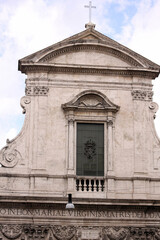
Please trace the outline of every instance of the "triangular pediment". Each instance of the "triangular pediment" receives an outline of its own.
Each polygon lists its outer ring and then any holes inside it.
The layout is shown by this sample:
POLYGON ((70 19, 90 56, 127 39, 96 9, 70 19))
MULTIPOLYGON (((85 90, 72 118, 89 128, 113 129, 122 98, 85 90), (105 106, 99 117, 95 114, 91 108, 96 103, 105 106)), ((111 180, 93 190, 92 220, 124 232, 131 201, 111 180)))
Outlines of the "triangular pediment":
POLYGON ((93 28, 89 28, 84 31, 77 34, 40 51, 28 56, 24 58, 19 61, 19 68, 22 72, 26 72, 26 66, 32 65, 39 66, 44 65, 46 67, 48 63, 51 69, 52 65, 55 69, 57 63, 58 67, 63 67, 62 65, 78 65, 85 65, 85 66, 89 65, 96 66, 109 67, 116 68, 114 67, 123 68, 130 68, 130 70, 137 68, 138 69, 149 69, 159 71, 160 66, 154 63, 147 59, 124 46, 97 31, 93 28), (75 59, 81 59, 82 53, 87 55, 82 57, 82 60, 76 62, 75 59), (83 57, 86 59, 87 56, 88 60, 84 63, 83 57), (81 53, 80 57, 75 55, 81 52, 81 53), (96 58, 102 59, 101 60, 96 62, 96 58), (68 60, 64 60, 65 57, 68 60), (95 59, 94 64, 92 63, 95 59), (109 57, 107 61, 108 55, 109 57), (93 56, 90 55, 93 54, 93 56))

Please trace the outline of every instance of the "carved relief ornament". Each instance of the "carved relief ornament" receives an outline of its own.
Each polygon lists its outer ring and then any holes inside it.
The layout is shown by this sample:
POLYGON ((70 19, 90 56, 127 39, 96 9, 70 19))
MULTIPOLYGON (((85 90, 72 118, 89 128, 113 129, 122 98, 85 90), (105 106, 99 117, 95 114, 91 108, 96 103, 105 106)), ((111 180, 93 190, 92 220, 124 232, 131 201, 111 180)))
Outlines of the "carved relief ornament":
POLYGON ((0 154, 0 163, 3 167, 10 168, 14 167, 18 162, 22 160, 22 157, 19 151, 17 150, 15 145, 10 145, 10 144, 1 149, 2 154, 0 154))
POLYGON ((76 235, 77 231, 77 228, 74 226, 66 226, 56 225, 58 226, 53 226, 52 228, 53 234, 56 238, 58 240, 69 240, 74 239, 72 238, 76 235))
POLYGON ((28 240, 34 239, 41 240, 39 239, 48 240, 79 240, 83 239, 84 240, 92 239, 103 240, 160 240, 160 227, 144 227, 128 226, 130 227, 124 226, 108 226, 104 227, 100 226, 99 227, 95 226, 91 227, 89 226, 81 227, 83 226, 63 225, 36 225, 6 224, 2 224, 0 227, 1 238, 3 235, 6 239, 10 239, 10 240, 14 239, 21 240, 23 239, 28 240))
POLYGON ((25 90, 26 95, 31 96, 31 95, 36 96, 47 96, 49 91, 49 88, 45 86, 27 86, 25 90))
POLYGON ((150 112, 151 111, 153 115, 154 120, 156 117, 156 112, 158 111, 159 107, 157 103, 153 102, 149 105, 150 112))
POLYGON ((148 101, 152 101, 153 93, 152 91, 147 91, 137 90, 133 90, 131 94, 132 94, 133 100, 139 100, 148 101))
POLYGON ((21 102, 20 103, 23 110, 22 113, 25 114, 26 113, 26 109, 28 105, 29 105, 31 101, 29 97, 24 96, 24 97, 21 98, 21 102))
POLYGON ((7 225, 1 225, 1 230, 4 236, 8 239, 16 239, 20 236, 21 236, 23 228, 23 227, 22 225, 18 225, 10 224, 12 225, 8 224, 10 225, 5 224, 7 225))

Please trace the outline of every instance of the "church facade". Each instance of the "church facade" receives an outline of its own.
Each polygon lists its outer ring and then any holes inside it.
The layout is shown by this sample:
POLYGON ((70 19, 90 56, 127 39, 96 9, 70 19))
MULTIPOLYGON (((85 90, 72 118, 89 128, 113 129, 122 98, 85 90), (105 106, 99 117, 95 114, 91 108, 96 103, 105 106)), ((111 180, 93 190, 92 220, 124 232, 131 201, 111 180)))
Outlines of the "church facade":
POLYGON ((21 104, 25 118, 24 126, 18 136, 14 139, 7 141, 7 145, 0 151, 0 235, 0 239, 35 240, 83 240, 87 239, 114 240, 160 239, 160 140, 157 135, 154 126, 154 119, 159 106, 153 102, 152 80, 159 76, 160 66, 147 59, 95 30, 94 25, 90 23, 86 25, 86 30, 49 47, 19 60, 19 70, 27 75, 26 82, 25 96, 21 98, 21 104), (75 209, 66 209, 68 194, 72 194, 75 209))

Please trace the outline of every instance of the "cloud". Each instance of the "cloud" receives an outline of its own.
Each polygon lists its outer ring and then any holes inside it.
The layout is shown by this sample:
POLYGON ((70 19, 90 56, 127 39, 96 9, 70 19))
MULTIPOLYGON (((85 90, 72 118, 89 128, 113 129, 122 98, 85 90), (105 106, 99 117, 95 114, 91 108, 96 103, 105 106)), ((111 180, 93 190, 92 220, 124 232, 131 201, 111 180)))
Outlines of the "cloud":
POLYGON ((6 145, 6 141, 7 139, 11 140, 11 139, 15 138, 18 133, 17 129, 16 128, 12 128, 6 133, 1 134, 0 143, 0 145, 1 147, 6 145))
MULTIPOLYGON (((160 1, 158 0, 153 1, 149 0, 143 0, 138 3, 137 8, 137 12, 132 19, 127 25, 123 26, 123 30, 121 35, 117 36, 116 36, 120 42, 139 53, 140 54, 155 62, 160 64, 159 44, 160 40, 160 30, 159 19, 160 5, 160 1)), ((154 92, 154 96, 153 100, 159 104, 160 106, 160 77, 157 78, 157 79, 153 81, 154 86, 153 88, 154 92)), ((156 129, 159 136, 160 136, 160 109, 157 113, 157 116, 155 122, 156 129)))

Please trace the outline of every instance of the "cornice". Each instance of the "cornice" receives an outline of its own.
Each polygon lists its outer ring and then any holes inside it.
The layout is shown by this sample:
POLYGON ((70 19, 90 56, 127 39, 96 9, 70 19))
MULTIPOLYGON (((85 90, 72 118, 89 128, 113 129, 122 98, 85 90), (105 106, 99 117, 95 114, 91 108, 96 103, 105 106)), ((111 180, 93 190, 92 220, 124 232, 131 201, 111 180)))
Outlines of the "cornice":
POLYGON ((135 76, 144 77, 153 79, 159 76, 159 71, 157 70, 148 69, 134 68, 113 68, 106 67, 108 68, 102 67, 95 67, 89 66, 85 67, 84 65, 77 65, 79 66, 73 65, 68 66, 66 65, 54 65, 52 64, 48 65, 40 64, 36 63, 38 64, 24 64, 21 68, 22 73, 35 72, 44 72, 63 73, 69 73, 88 74, 106 75, 125 76, 131 76, 129 77, 135 76))

